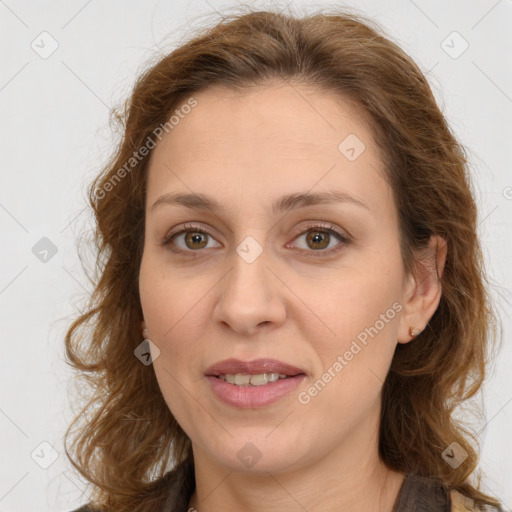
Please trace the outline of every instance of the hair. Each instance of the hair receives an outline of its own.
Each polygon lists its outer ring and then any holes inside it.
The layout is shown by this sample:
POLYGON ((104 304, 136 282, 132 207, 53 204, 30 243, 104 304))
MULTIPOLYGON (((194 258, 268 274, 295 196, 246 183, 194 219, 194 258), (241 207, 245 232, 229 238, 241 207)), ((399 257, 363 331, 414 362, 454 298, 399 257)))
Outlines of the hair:
POLYGON ((88 200, 94 213, 95 277, 87 308, 69 326, 65 339, 67 361, 91 387, 88 401, 66 431, 65 448, 71 463, 93 487, 92 504, 106 511, 156 510, 166 494, 161 477, 192 455, 190 439, 177 423, 164 400, 151 365, 145 367, 134 355, 134 349, 141 343, 140 326, 143 318, 138 289, 138 276, 143 251, 147 170, 151 153, 131 161, 173 111, 197 93, 215 85, 242 92, 280 80, 309 87, 355 104, 368 123, 381 154, 398 213, 401 255, 407 273, 426 261, 422 254, 432 234, 441 236, 447 243, 446 263, 441 277, 442 297, 425 330, 412 343, 398 344, 383 389, 378 453, 388 468, 430 477, 451 489, 457 489, 480 506, 500 503, 480 490, 480 482, 468 482, 478 464, 477 437, 455 417, 456 408, 480 390, 497 336, 497 317, 491 304, 480 245, 477 236, 477 211, 471 188, 466 151, 454 136, 438 106, 424 74, 405 52, 363 15, 338 11, 318 12, 300 17, 280 12, 244 12, 227 16, 159 59, 140 75, 119 116, 124 135, 111 159, 89 185, 88 200), (442 451, 455 441, 468 453, 464 462, 454 469, 442 459, 442 451))

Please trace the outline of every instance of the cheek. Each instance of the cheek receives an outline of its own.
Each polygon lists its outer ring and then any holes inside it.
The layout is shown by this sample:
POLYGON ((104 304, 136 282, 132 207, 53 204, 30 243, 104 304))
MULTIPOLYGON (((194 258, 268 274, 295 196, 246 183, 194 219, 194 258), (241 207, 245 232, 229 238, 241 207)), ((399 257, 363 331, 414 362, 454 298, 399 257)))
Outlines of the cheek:
MULTIPOLYGON (((401 305, 398 301, 393 301, 393 294, 388 291, 369 295, 363 300, 355 294, 340 293, 337 297, 337 305, 330 310, 331 327, 336 333, 328 339, 318 340, 313 348, 321 361, 318 372, 311 381, 310 386, 299 398, 300 404, 310 404, 315 410, 326 412, 321 417, 333 424, 332 429, 349 431, 357 427, 358 423, 375 409, 380 401, 380 394, 391 363, 396 345, 397 331, 401 305)), ((313 430, 319 428, 318 435, 322 435, 323 427, 314 422, 313 430)))
POLYGON ((214 284, 207 279, 199 276, 189 279, 181 277, 175 272, 171 272, 155 259, 149 257, 142 261, 139 280, 141 302, 145 320, 151 332, 151 339, 160 350, 160 354, 153 364, 156 377, 167 405, 180 424, 189 426, 194 423, 194 418, 201 417, 203 413, 197 404, 202 402, 198 384, 202 376, 198 370, 198 364, 204 355, 204 343, 209 341, 204 337, 208 332, 207 323, 210 317, 207 312, 212 309, 211 298, 208 292, 214 284))
POLYGON ((208 317, 198 316, 198 311, 203 310, 208 299, 208 291, 212 286, 207 278, 203 279, 199 276, 187 279, 166 267, 160 259, 149 254, 143 256, 139 277, 139 288, 141 304, 145 320, 151 332, 152 340, 162 349, 169 351, 176 351, 177 355, 181 354, 181 349, 186 349, 188 345, 184 343, 180 343, 180 350, 176 350, 171 340, 184 340, 194 338, 201 328, 200 319, 208 317))
POLYGON ((167 405, 180 424, 188 425, 196 417, 201 417, 201 410, 195 408, 201 399, 200 395, 196 396, 197 362, 201 360, 203 346, 195 341, 203 339, 206 329, 204 322, 208 319, 207 310, 210 298, 207 293, 211 286, 202 286, 200 277, 190 281, 160 268, 149 259, 142 262, 139 283, 141 303, 145 320, 150 330, 151 338, 160 351, 159 357, 154 361, 153 366, 158 383, 167 405))
POLYGON ((331 367, 331 372, 343 377, 335 380, 350 388, 366 385, 369 381, 380 385, 385 378, 396 346, 399 321, 402 305, 399 300, 401 296, 402 268, 399 260, 393 264, 383 262, 380 256, 370 265, 366 262, 361 262, 361 268, 353 268, 331 286, 328 293, 317 293, 314 303, 320 317, 329 330, 321 329, 325 336, 314 336, 307 324, 302 326, 314 348, 321 358, 323 372, 331 367), (343 368, 336 364, 337 372, 333 367, 337 361, 343 368))
POLYGON ((397 322, 397 309, 401 308, 395 304, 401 297, 402 271, 399 263, 392 265, 379 262, 383 257, 379 256, 376 261, 363 261, 340 274, 339 278, 331 279, 327 288, 317 289, 314 293, 316 298, 312 303, 312 307, 316 308, 330 329, 332 339, 351 340, 366 328, 373 326, 377 323, 378 330, 388 331, 389 325, 397 322), (380 320, 382 315, 385 315, 385 330, 380 320))

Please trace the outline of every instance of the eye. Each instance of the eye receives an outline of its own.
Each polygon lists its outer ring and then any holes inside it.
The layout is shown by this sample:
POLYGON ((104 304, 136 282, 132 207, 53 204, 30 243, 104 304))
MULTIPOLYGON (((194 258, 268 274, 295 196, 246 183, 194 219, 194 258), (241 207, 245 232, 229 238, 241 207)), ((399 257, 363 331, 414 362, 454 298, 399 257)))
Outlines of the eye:
MULTIPOLYGON (((305 236, 306 247, 300 249, 311 253, 316 252, 315 256, 330 255, 339 250, 349 243, 349 239, 337 231, 331 224, 317 223, 310 225, 293 240, 298 240, 305 236), (333 241, 339 241, 333 248, 326 250, 333 241)), ((186 224, 180 230, 169 233, 162 241, 162 245, 168 247, 171 251, 176 253, 193 252, 200 252, 201 249, 210 248, 208 238, 214 240, 208 232, 199 226, 191 224, 186 224), (182 241, 181 245, 175 242, 182 241)), ((216 248, 222 246, 217 242, 216 248)))
POLYGON ((348 238, 339 233, 331 224, 322 224, 314 224, 307 226, 306 230, 301 233, 295 240, 298 240, 305 236, 306 247, 301 248, 309 252, 318 252, 313 256, 320 256, 330 254, 337 251, 349 242, 348 238), (333 249, 323 250, 330 246, 332 242, 337 240, 339 243, 335 244, 333 249))
POLYGON ((183 252, 193 252, 200 249, 207 248, 209 234, 203 228, 191 224, 183 225, 183 229, 177 232, 172 232, 166 236, 162 242, 162 246, 168 246, 171 251, 176 253, 183 252), (175 240, 182 240, 185 245, 178 245, 178 249, 174 249, 175 240), (184 235, 184 238, 180 238, 184 235))

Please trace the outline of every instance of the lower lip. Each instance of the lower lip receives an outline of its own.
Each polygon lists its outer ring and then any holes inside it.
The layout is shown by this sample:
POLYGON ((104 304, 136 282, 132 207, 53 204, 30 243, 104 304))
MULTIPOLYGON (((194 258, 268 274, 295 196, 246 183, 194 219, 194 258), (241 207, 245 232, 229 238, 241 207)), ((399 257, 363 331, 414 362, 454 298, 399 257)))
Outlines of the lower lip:
POLYGON ((239 386, 232 384, 213 376, 206 376, 209 382, 215 395, 221 400, 229 405, 241 408, 256 408, 266 406, 278 400, 293 391, 306 377, 303 373, 295 376, 282 379, 260 386, 239 386))

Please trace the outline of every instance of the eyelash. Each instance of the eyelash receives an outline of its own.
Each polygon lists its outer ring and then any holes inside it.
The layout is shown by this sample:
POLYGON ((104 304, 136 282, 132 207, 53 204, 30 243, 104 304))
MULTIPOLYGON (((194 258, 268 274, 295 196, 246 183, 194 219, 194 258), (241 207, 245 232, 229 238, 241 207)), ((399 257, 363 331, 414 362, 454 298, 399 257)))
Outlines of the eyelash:
MULTIPOLYGON (((334 236, 340 243, 333 248, 328 250, 320 250, 316 251, 312 250, 300 249, 301 251, 305 251, 313 254, 314 257, 322 257, 331 256, 336 253, 349 243, 351 242, 347 237, 342 235, 335 229, 333 225, 326 223, 317 223, 306 226, 306 228, 294 238, 294 240, 306 234, 311 231, 316 231, 334 236)), ((199 226, 191 224, 185 224, 182 229, 167 234, 162 241, 162 245, 168 248, 171 252, 180 254, 187 253, 198 253, 202 251, 176 249, 172 248, 171 242, 179 235, 185 234, 191 232, 204 234, 208 236, 212 236, 208 232, 199 226)), ((192 256, 195 257, 199 256, 199 254, 192 256)))

